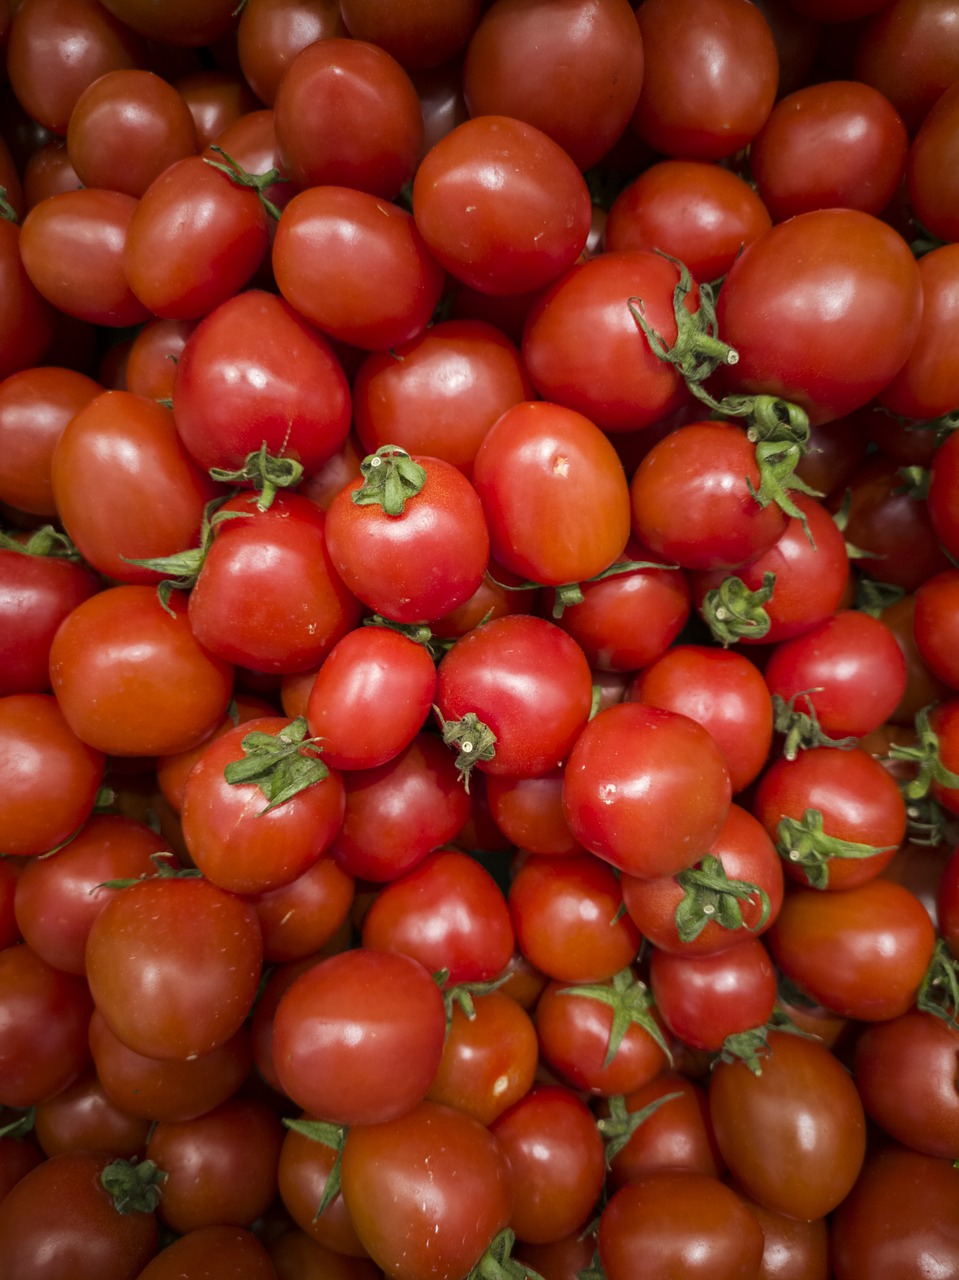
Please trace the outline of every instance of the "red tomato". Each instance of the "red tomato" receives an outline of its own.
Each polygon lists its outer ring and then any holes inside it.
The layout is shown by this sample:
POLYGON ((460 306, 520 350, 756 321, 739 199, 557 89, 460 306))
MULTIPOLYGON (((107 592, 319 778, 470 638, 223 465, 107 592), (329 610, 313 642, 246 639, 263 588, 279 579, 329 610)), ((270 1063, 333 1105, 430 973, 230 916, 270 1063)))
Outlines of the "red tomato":
POLYGON ((101 1151, 119 1158, 134 1159, 143 1155, 150 1129, 150 1121, 123 1112, 108 1096, 94 1070, 90 1069, 53 1097, 38 1104, 35 1113, 34 1133, 45 1154, 51 1156, 67 1151, 84 1150, 101 1151))
POLYGON ((935 237, 950 242, 956 239, 959 223, 957 219, 957 192, 955 175, 956 121, 959 116, 959 89, 951 85, 941 95, 924 118, 914 139, 908 155, 906 175, 910 203, 922 226, 935 237))
POLYGON ((669 1030, 678 1038, 693 1048, 715 1052, 721 1050, 727 1038, 764 1026, 772 1014, 776 999, 776 977, 772 962, 763 944, 755 938, 748 937, 718 952, 702 954, 672 953, 653 948, 650 953, 650 983, 657 1008, 669 1030))
POLYGON ((317 39, 343 36, 346 31, 339 5, 331 0, 314 0, 306 4, 296 3, 290 4, 285 0, 249 0, 242 12, 236 30, 236 54, 245 79, 262 102, 272 107, 279 83, 293 58, 304 48, 317 39))
POLYGON ((916 646, 923 662, 939 679, 944 681, 953 689, 959 688, 959 634, 955 629, 959 623, 959 570, 950 568, 930 577, 917 588, 915 595, 914 635, 916 646))
POLYGON ((20 227, 0 217, 0 327, 1 344, 0 375, 5 378, 37 363, 46 353, 54 337, 54 310, 33 284, 24 266, 20 252, 20 227))
POLYGON ((579 851, 579 847, 569 829, 562 809, 563 770, 559 768, 533 778, 516 778, 485 774, 485 792, 491 816, 496 826, 512 845, 534 853, 565 854, 579 851))
POLYGON ((139 1274, 136 1280, 176 1280, 184 1275, 202 1275, 204 1269, 223 1275, 242 1275, 245 1280, 274 1280, 276 1273, 265 1245, 250 1231, 244 1228, 217 1224, 191 1230, 162 1249, 139 1274))
POLYGON ((609 1162, 609 1187, 614 1191, 640 1176, 662 1169, 680 1169, 710 1177, 721 1177, 726 1167, 713 1134, 707 1097, 703 1088, 675 1070, 663 1069, 654 1078, 624 1097, 625 1122, 631 1126, 627 1141, 618 1149, 609 1162), (633 1121, 636 1116, 642 1117, 638 1125, 633 1121))

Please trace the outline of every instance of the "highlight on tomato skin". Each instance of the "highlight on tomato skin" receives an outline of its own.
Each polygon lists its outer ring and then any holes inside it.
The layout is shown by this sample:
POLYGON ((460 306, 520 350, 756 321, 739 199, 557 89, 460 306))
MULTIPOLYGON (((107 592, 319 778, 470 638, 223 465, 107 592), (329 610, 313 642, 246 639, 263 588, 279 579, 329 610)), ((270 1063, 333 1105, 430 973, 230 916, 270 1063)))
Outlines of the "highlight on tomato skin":
POLYGON ((955 1060, 959 1013, 959 676, 955 655, 959 379, 955 354, 959 46, 952 0, 252 0, 0 0, 0 1009, 0 1277, 24 1280, 170 1280, 182 1271, 257 1280, 637 1280, 636 1269, 694 1280, 920 1280, 930 1257, 957 1273, 955 1060))

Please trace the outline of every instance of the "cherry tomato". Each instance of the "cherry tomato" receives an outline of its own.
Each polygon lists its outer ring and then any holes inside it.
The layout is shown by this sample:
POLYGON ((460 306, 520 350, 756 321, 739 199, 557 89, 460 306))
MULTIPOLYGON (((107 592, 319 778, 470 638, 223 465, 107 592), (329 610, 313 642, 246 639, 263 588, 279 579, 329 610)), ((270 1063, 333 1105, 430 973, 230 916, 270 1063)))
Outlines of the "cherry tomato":
POLYGON ((343 36, 346 32, 339 4, 331 0, 247 0, 236 29, 236 53, 244 78, 263 103, 272 107, 278 86, 290 63, 301 50, 316 40, 343 36))
POLYGON ((34 1133, 46 1156, 52 1156, 65 1151, 85 1150, 103 1152, 119 1158, 138 1159, 144 1154, 151 1125, 149 1120, 126 1113, 110 1099, 95 1071, 91 1069, 86 1071, 71 1084, 52 1097, 37 1104, 34 1122, 34 1133))
POLYGON ((702 954, 672 953, 653 948, 650 954, 650 984, 658 1010, 671 1033, 695 1049, 719 1051, 727 1038, 763 1026, 772 1014, 776 999, 776 978, 772 962, 762 942, 755 938, 747 937, 718 952, 702 954))
POLYGON ((158 1253, 139 1274, 138 1280, 176 1280, 184 1275, 202 1275, 203 1270, 214 1271, 221 1275, 242 1275, 245 1280, 273 1280, 276 1274, 266 1247, 257 1236, 245 1228, 218 1224, 194 1229, 175 1240, 158 1253))

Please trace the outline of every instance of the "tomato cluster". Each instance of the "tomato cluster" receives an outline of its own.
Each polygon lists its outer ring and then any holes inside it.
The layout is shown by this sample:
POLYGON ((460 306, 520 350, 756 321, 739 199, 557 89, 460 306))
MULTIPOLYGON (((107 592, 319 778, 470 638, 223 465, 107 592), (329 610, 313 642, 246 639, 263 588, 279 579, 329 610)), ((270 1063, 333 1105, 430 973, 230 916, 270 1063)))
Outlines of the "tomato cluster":
POLYGON ((959 0, 200 0, 0 0, 0 1142, 0 1277, 9 1280, 902 1280, 959 1273, 959 357, 959 0))

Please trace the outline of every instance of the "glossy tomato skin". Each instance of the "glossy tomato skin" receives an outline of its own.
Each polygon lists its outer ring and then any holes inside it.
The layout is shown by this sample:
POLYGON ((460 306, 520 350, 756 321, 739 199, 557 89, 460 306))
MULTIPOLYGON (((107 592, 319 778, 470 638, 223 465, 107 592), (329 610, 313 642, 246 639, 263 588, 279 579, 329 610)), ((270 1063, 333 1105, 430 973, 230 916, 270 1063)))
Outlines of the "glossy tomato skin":
POLYGON ((918 267, 900 235, 872 215, 847 208, 806 212, 772 228, 749 246, 731 268, 717 303, 719 330, 740 356, 727 378, 731 387, 749 394, 771 394, 801 405, 815 424, 839 417, 867 403, 891 381, 905 362, 918 334, 922 311, 922 290, 918 267), (833 305, 837 296, 845 300, 841 307, 833 305), (777 324, 769 324, 771 314, 780 318, 777 324))
POLYGON ((3 782, 0 803, 0 847, 4 853, 23 857, 46 853, 71 837, 91 815, 104 772, 105 758, 102 752, 81 740, 71 729, 56 700, 51 695, 39 694, 13 694, 0 700, 0 776, 3 782))
POLYGON ((561 854, 578 852, 579 848, 566 822, 562 807, 563 772, 560 768, 537 777, 524 780, 485 774, 485 793, 491 816, 496 826, 511 845, 534 853, 561 854))
POLYGON ((307 45, 318 39, 343 36, 347 30, 337 5, 324 0, 306 5, 278 0, 253 0, 243 10, 236 30, 237 56, 244 77, 259 99, 268 107, 272 107, 278 86, 292 59, 307 45))
POLYGON ((366 193, 339 186, 321 186, 301 191, 287 205, 276 231, 271 262, 281 295, 309 322, 328 335, 367 351, 384 351, 417 338, 427 327, 446 281, 443 270, 430 253, 412 217, 397 206, 366 193), (352 268, 359 258, 367 265, 361 274, 352 268))
POLYGON ((959 546, 959 524, 956 519, 956 495, 959 490, 959 441, 954 442, 950 436, 937 449, 933 458, 927 503, 928 513, 940 542, 946 551, 955 558, 956 550, 959 546))
MULTIPOLYGON (((334 1195, 321 1214, 317 1214, 328 1179, 339 1154, 333 1147, 290 1128, 287 1132, 281 1148, 278 1170, 279 1192, 283 1205, 293 1222, 317 1244, 333 1251, 343 1261, 369 1257, 365 1248, 359 1240, 340 1190, 334 1195)), ((299 1118, 307 1123, 316 1118, 304 1112, 299 1118)))
POLYGON ((634 1131, 626 1143, 612 1159, 609 1168, 609 1187, 614 1191, 640 1176, 662 1169, 679 1169, 709 1177, 721 1177, 726 1168, 713 1135, 707 1096, 702 1086, 673 1069, 665 1068, 650 1080, 624 1097, 627 1114, 632 1114, 655 1104, 655 1108, 634 1131))
POLYGON ((776 974, 768 953, 760 940, 749 936, 718 952, 696 955, 666 952, 653 948, 650 954, 650 984, 659 1013, 672 1033, 693 1048, 715 1052, 721 1049, 726 1038, 764 1025, 772 1014, 776 999, 776 974))
POLYGON ((938 99, 925 117, 912 143, 907 161, 906 178, 911 205, 923 226, 936 237, 948 242, 953 241, 959 228, 956 212, 956 192, 954 168, 955 146, 955 126, 959 111, 959 92, 952 84, 938 99))
POLYGON ((183 750, 202 740, 222 719, 233 688, 233 667, 204 650, 193 633, 183 603, 172 598, 173 616, 163 609, 153 588, 143 585, 122 585, 104 590, 79 605, 60 626, 51 648, 50 667, 52 687, 67 721, 84 742, 113 755, 157 755, 183 750))
POLYGON ((0 550, 0 696, 49 691, 49 653, 53 638, 60 624, 73 609, 99 589, 99 581, 86 565, 60 557, 24 553, 4 548, 0 550))
POLYGON ((333 499, 327 514, 326 538, 334 566, 349 589, 371 609, 394 622, 411 623, 436 620, 466 602, 482 582, 489 560, 489 535, 480 500, 472 486, 457 468, 439 459, 417 457, 415 461, 425 470, 425 480, 419 492, 407 499, 402 513, 390 516, 379 504, 360 505, 352 497, 365 484, 361 477, 350 483, 333 499))
POLYGON ((767 935, 769 948, 781 971, 815 1001, 842 1015, 864 1021, 881 1021, 901 1015, 912 1005, 932 957, 935 938, 933 924, 918 898, 902 885, 880 876, 840 893, 823 894, 814 889, 798 888, 787 895, 775 924, 767 935))
POLYGON ((19 1182, 0 1204, 0 1261, 5 1275, 32 1280, 53 1280, 54 1276, 68 1274, 76 1280, 135 1280, 156 1252, 159 1237, 155 1214, 137 1210, 121 1216, 99 1179, 112 1157, 103 1153, 79 1151, 60 1154, 45 1161, 19 1182))
POLYGON ((24 266, 20 252, 20 227, 4 219, 0 232, 0 297, 3 301, 0 307, 0 333, 3 339, 3 356, 0 362, 0 376, 6 377, 38 363, 46 353, 54 337, 55 311, 33 284, 24 266))
POLYGON ((349 429, 350 395, 345 373, 326 337, 302 319, 287 302, 261 290, 249 289, 224 301, 190 334, 177 363, 172 396, 177 432, 188 450, 203 468, 241 469, 248 455, 266 444, 269 454, 298 460, 307 475, 314 473, 342 447, 349 429))
POLYGON ((769 1054, 761 1060, 762 1073, 756 1076, 743 1061, 718 1062, 709 1082, 710 1113, 718 1146, 734 1178, 754 1200, 775 1210, 806 1221, 821 1218, 843 1200, 855 1184, 865 1153, 865 1117, 852 1077, 826 1047, 813 1040, 781 1032, 768 1033, 769 1054))
POLYGON ((456 642, 440 663, 436 704, 443 723, 456 722, 471 712, 495 734, 494 755, 476 765, 481 772, 514 777, 536 777, 564 762, 589 716, 592 694, 591 678, 585 656, 573 640, 552 622, 528 615, 508 615, 481 625, 456 642))
POLYGON ((583 177, 567 153, 536 127, 506 115, 492 114, 468 120, 437 141, 418 166, 413 185, 413 208, 416 225, 437 261, 458 281, 493 296, 516 294, 544 287, 572 265, 586 243, 591 217, 589 194, 583 177))
POLYGON ((694 864, 716 839, 725 820, 731 797, 730 775, 719 746, 702 726, 679 713, 635 703, 623 703, 599 712, 578 737, 567 764, 564 785, 564 804, 568 823, 580 843, 619 870, 645 878, 670 875, 694 864))
POLYGON ((382 1125, 355 1125, 348 1134, 343 1154, 342 1177, 343 1195, 361 1240, 372 1257, 395 1280, 452 1280, 469 1272, 510 1217, 513 1197, 508 1163, 490 1131, 470 1117, 438 1103, 422 1102, 407 1114, 382 1125))
POLYGON ((274 1023, 274 1062, 281 1085, 292 1100, 316 1116, 336 1124, 377 1125, 405 1114, 423 1098, 439 1064, 446 1027, 442 997, 428 970, 410 956, 359 948, 324 959, 297 978, 280 1000, 274 1023))
POLYGON ((95 920, 88 937, 86 955, 87 976, 96 1006, 113 1033, 128 1047, 147 1057, 180 1060, 212 1051, 235 1035, 252 1007, 262 969, 262 941, 255 913, 251 905, 200 877, 140 880, 111 898, 95 920))
POLYGON ((246 1228, 217 1224, 195 1229, 180 1237, 157 1254, 140 1273, 138 1280, 175 1280, 184 1274, 202 1275, 204 1268, 223 1277, 241 1277, 245 1280, 274 1280, 275 1271, 266 1248, 259 1238, 246 1228))

